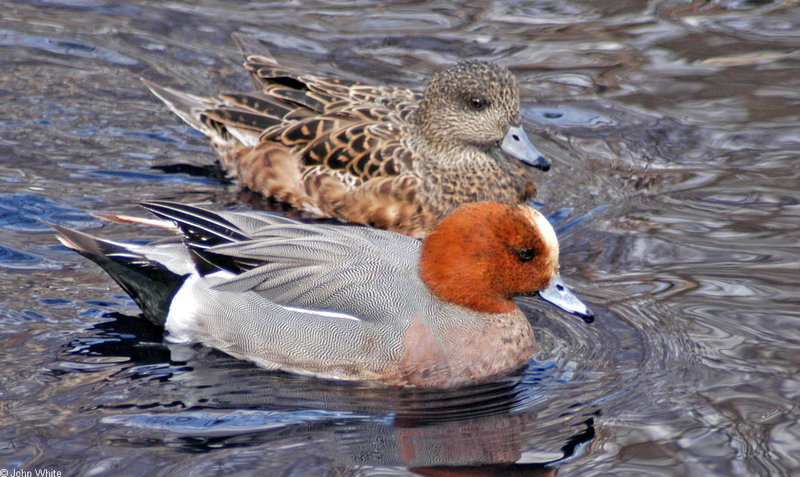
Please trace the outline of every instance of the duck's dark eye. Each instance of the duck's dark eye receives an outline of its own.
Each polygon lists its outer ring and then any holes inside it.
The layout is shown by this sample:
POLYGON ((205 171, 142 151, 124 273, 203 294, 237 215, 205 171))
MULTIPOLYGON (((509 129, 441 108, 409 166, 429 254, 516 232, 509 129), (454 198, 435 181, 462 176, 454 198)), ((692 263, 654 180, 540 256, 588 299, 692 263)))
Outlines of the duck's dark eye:
POLYGON ((484 109, 486 105, 486 101, 484 99, 476 97, 473 97, 468 100, 470 107, 475 110, 480 110, 484 109))
POLYGON ((536 250, 532 248, 522 248, 517 251, 518 258, 523 262, 527 262, 533 259, 537 254, 536 250))

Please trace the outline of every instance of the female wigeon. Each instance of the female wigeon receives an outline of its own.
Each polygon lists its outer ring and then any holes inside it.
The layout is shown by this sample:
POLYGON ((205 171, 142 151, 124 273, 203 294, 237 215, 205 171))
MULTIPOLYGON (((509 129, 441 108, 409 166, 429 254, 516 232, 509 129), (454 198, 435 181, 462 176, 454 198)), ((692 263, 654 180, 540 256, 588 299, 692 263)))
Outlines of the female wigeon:
POLYGON ((483 202, 464 205, 441 221, 422 242, 398 233, 354 225, 311 224, 270 214, 216 212, 167 201, 142 204, 160 220, 115 216, 116 220, 180 230, 183 240, 162 240, 145 245, 109 241, 55 225, 61 242, 99 264, 138 303, 147 318, 165 327, 169 341, 184 343, 199 342, 268 368, 332 379, 376 381, 399 386, 448 387, 477 382, 517 370, 530 359, 535 347, 530 323, 511 297, 538 292, 545 299, 591 322, 591 313, 565 286, 558 276, 559 245, 554 230, 543 215, 528 206, 483 202))
POLYGON ((529 141, 521 124, 519 91, 515 79, 507 68, 495 63, 471 60, 459 62, 435 74, 423 95, 402 88, 370 86, 351 81, 319 77, 282 66, 252 38, 235 36, 256 86, 257 92, 224 94, 213 98, 196 96, 146 82, 151 91, 188 124, 207 135, 228 174, 248 188, 318 217, 337 217, 422 238, 440 219, 462 203, 491 200, 514 204, 528 202, 537 191, 526 163, 546 171, 551 165, 529 141))

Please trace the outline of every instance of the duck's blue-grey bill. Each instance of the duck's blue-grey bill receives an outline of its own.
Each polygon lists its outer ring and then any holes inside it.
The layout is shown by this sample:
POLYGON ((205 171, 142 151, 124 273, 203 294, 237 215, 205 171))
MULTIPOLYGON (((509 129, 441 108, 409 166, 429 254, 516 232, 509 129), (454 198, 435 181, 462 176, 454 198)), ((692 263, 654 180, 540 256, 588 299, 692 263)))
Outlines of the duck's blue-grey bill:
POLYGON ((527 164, 545 171, 549 170, 551 164, 533 145, 530 141, 521 125, 517 126, 512 126, 507 133, 500 145, 502 150, 519 160, 527 164))
POLYGON ((570 313, 580 316, 586 323, 590 323, 594 321, 594 316, 590 309, 580 300, 571 291, 564 283, 559 274, 556 274, 551 281, 550 285, 546 289, 539 291, 540 298, 570 313))

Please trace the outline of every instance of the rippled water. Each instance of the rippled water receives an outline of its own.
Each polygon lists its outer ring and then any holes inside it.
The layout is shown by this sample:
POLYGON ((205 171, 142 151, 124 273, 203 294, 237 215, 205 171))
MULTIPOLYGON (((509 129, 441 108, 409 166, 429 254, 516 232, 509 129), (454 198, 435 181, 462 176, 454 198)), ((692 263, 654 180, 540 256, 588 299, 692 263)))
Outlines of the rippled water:
POLYGON ((444 474, 448 466, 468 466, 479 474, 605 475, 797 475, 800 471, 800 301, 797 291, 800 245, 800 9, 792 1, 642 2, 345 2, 239 3, 222 1, 121 3, 87 0, 2 2, 0 15, 0 470, 55 469, 66 475, 219 474, 345 475, 444 474), (520 81, 527 131, 555 166, 538 176, 540 204, 557 226, 562 244, 562 273, 599 315, 591 326, 535 301, 524 301, 541 346, 535 360, 524 371, 498 383, 445 393, 398 390, 327 382, 267 371, 207 349, 166 345, 161 332, 139 319, 136 307, 97 267, 59 245, 41 219, 117 237, 144 239, 150 231, 104 224, 90 212, 136 212, 136 200, 208 201, 225 208, 245 208, 258 200, 220 179, 207 141, 177 119, 141 86, 140 77, 206 94, 250 87, 230 35, 235 31, 260 37, 279 59, 313 71, 418 88, 439 66, 467 57, 494 59, 510 66, 520 81))

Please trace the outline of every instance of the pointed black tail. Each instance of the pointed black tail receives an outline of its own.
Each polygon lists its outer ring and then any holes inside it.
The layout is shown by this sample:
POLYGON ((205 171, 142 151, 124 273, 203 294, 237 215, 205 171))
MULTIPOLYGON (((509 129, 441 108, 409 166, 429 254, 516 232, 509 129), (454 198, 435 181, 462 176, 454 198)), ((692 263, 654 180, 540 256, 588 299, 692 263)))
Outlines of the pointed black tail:
POLYGON ((164 266, 128 248, 123 244, 103 240, 75 230, 53 224, 48 224, 57 231, 59 240, 65 245, 101 266, 138 305, 147 319, 159 326, 164 325, 171 301, 177 291, 186 279, 186 275, 177 275, 164 266))

